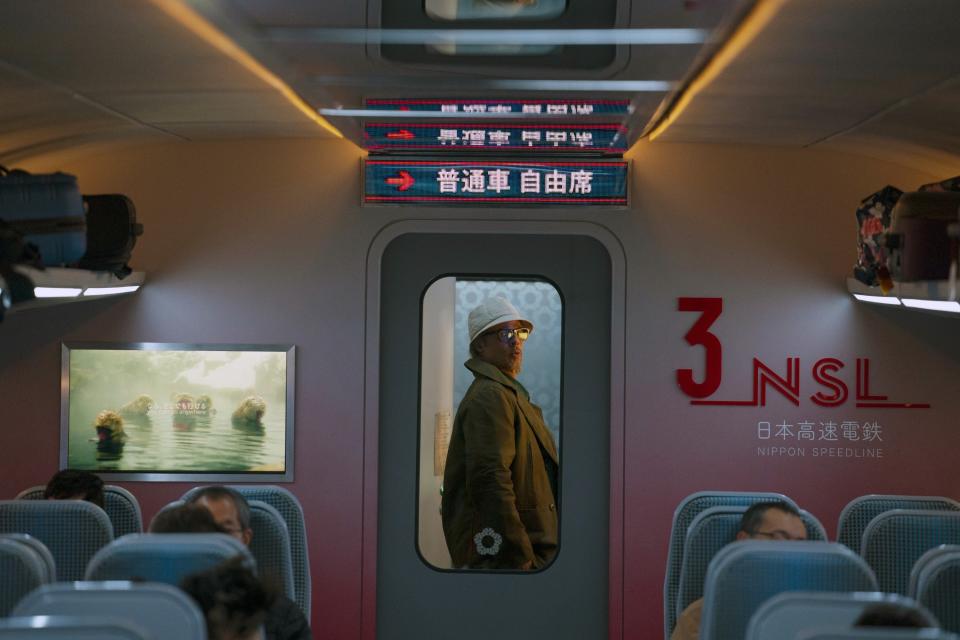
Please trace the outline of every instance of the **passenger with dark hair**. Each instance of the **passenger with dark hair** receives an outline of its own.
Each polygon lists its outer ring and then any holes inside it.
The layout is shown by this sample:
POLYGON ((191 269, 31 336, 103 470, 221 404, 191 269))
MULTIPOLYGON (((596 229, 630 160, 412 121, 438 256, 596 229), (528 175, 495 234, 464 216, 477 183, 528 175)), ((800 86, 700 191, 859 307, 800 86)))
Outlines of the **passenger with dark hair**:
POLYGON ((83 500, 104 508, 104 483, 100 477, 88 471, 66 469, 58 472, 48 481, 44 493, 44 498, 48 500, 83 500))
POLYGON ((806 528, 797 509, 790 504, 782 501, 767 501, 751 505, 744 513, 741 519, 740 528, 736 536, 736 540, 754 539, 791 540, 807 540, 806 528))
POLYGON ((223 528, 224 532, 243 542, 245 546, 249 546, 253 535, 249 505, 244 497, 238 492, 231 488, 219 485, 203 487, 191 496, 187 504, 198 505, 205 508, 212 514, 215 521, 223 528))
POLYGON ((878 603, 866 608, 854 623, 854 627, 892 627, 925 628, 931 626, 925 618, 914 608, 894 603, 878 603))
MULTIPOLYGON (((210 511, 215 521, 225 533, 234 537, 248 546, 253 537, 249 506, 245 498, 238 492, 228 487, 216 485, 204 487, 191 495, 188 504, 203 506, 210 511)), ((294 602, 282 595, 277 595, 265 621, 266 640, 313 640, 308 622, 300 609, 294 602)))
MULTIPOLYGON (((745 511, 741 519, 740 528, 735 537, 736 541, 751 539, 758 540, 801 541, 807 539, 806 528, 797 509, 788 503, 781 501, 768 501, 754 504, 745 511)), ((670 640, 698 640, 703 604, 702 598, 692 603, 680 614, 670 640)))
POLYGON ((168 508, 161 511, 154 517, 149 527, 150 533, 219 533, 228 534, 226 530, 217 524, 209 510, 202 506, 194 504, 186 504, 175 507, 168 508))
POLYGON ((263 640, 261 629, 274 602, 275 594, 266 588, 250 570, 244 567, 240 558, 236 557, 209 570, 186 577, 180 587, 195 600, 205 615, 208 640, 263 640))

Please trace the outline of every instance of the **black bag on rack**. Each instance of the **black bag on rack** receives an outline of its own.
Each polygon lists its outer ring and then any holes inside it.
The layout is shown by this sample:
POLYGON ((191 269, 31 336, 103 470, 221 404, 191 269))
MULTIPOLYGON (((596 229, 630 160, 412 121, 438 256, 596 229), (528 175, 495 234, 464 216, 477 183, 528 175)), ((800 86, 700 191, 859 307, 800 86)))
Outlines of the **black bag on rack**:
POLYGON ((0 321, 2 321, 6 310, 13 304, 33 299, 35 297, 33 284, 28 277, 13 269, 15 265, 24 264, 34 267, 41 268, 39 253, 34 245, 24 242, 23 234, 8 223, 0 219, 0 321))
POLYGON ((8 170, 0 165, 0 217, 23 235, 24 242, 37 248, 44 266, 65 266, 75 264, 84 254, 87 236, 85 225, 83 204, 75 176, 63 173, 43 174, 34 175, 22 170, 8 170))
POLYGON ((127 276, 132 271, 128 265, 137 237, 143 233, 143 225, 136 222, 136 212, 133 202, 126 196, 119 194, 82 196, 87 212, 87 246, 86 253, 79 262, 78 266, 84 269, 108 271, 120 278, 127 276))

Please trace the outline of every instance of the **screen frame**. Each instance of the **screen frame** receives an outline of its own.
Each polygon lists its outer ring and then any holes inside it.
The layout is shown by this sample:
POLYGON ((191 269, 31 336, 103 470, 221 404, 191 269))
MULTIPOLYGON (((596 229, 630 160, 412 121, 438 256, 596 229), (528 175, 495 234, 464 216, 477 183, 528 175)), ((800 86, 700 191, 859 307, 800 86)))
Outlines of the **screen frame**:
POLYGON ((248 344, 174 343, 134 342, 129 343, 97 342, 61 342, 60 407, 60 439, 59 466, 60 470, 68 468, 69 439, 70 375, 70 358, 72 350, 185 351, 265 351, 286 353, 286 400, 285 423, 284 472, 200 472, 196 471, 174 472, 148 472, 93 470, 96 474, 110 480, 120 480, 154 482, 175 482, 190 481, 235 483, 294 482, 295 344, 248 344))

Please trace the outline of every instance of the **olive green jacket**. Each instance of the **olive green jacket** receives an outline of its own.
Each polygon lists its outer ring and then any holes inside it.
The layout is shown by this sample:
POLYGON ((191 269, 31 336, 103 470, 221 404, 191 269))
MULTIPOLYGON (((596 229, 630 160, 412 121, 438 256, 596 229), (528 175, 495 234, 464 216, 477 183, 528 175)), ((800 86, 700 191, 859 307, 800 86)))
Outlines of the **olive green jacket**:
POLYGON ((518 569, 529 563, 532 569, 548 565, 557 551, 558 520, 555 490, 559 462, 554 440, 543 419, 542 410, 529 401, 529 394, 520 383, 484 361, 474 358, 464 364, 476 375, 459 406, 453 427, 444 476, 441 510, 444 534, 454 568, 499 569, 518 569))

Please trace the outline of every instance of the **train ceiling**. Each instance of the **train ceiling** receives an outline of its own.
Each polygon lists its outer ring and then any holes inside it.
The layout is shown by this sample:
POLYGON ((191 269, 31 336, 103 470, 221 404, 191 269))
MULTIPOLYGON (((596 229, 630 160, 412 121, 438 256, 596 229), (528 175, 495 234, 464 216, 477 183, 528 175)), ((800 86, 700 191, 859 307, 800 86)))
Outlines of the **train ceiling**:
MULTIPOLYGON (((117 141, 345 136, 363 146, 364 125, 376 119, 409 116, 367 104, 370 99, 629 100, 630 112, 618 118, 629 146, 653 135, 656 142, 710 142, 834 149, 889 158, 907 164, 957 168, 960 155, 960 3, 955 0, 633 0, 569 0, 558 18, 433 20, 424 12, 425 3, 454 11, 458 0, 7 0, 0 5, 0 162, 8 164, 63 148, 117 141)), ((579 123, 610 122, 609 116, 583 115, 579 123)), ((487 114, 493 125, 510 121, 511 116, 487 114)))

